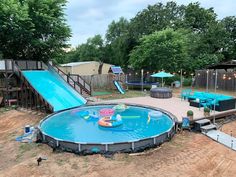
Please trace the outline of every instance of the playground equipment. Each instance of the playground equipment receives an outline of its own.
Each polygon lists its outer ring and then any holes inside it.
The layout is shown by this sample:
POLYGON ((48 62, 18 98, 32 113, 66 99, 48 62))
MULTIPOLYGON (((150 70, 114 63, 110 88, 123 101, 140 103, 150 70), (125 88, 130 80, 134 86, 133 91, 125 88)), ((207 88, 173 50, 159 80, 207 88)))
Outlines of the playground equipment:
POLYGON ((118 91, 122 94, 126 93, 125 92, 125 91, 119 82, 121 80, 120 78, 121 74, 124 74, 124 72, 123 72, 121 67, 119 66, 111 66, 110 70, 109 71, 109 72, 114 74, 114 78, 113 82, 118 91))
POLYGON ((57 67, 49 63, 45 64, 44 62, 40 61, 18 60, 15 61, 10 59, 6 60, 0 60, 0 72, 3 76, 5 83, 0 90, 3 96, 3 103, 8 104, 10 100, 15 99, 17 106, 29 109, 50 113, 82 105, 86 103, 85 97, 91 94, 91 86, 87 83, 80 77, 73 78, 65 73, 57 67))

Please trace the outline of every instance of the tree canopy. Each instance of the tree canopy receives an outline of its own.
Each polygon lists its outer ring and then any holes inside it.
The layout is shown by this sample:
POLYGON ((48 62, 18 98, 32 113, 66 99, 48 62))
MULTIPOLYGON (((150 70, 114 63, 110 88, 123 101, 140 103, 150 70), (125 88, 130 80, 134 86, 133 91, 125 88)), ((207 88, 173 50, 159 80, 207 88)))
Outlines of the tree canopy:
POLYGON ((171 71, 175 71, 180 69, 184 69, 189 72, 202 68, 210 64, 236 59, 236 16, 230 16, 219 20, 213 8, 203 8, 198 2, 182 5, 172 1, 165 3, 158 3, 151 5, 137 13, 134 17, 129 20, 122 17, 116 21, 112 21, 108 26, 106 33, 104 37, 99 34, 89 38, 85 43, 78 45, 75 49, 68 52, 63 52, 63 48, 67 47, 66 43, 71 34, 70 30, 64 17, 64 11, 66 0, 1 0, 0 5, 0 57, 18 59, 32 59, 43 60, 54 59, 59 63, 94 60, 101 63, 106 62, 124 67, 145 68, 152 70, 156 70, 165 69, 171 71))
MULTIPOLYGON (((171 1, 164 4, 159 3, 149 6, 136 14, 132 19, 128 20, 122 17, 117 21, 112 21, 108 27, 102 46, 97 48, 101 52, 95 50, 87 43, 78 46, 73 52, 79 54, 78 61, 86 60, 84 58, 97 60, 97 58, 101 58, 100 60, 125 67, 133 67, 138 69, 145 68, 151 71, 164 69, 175 72, 180 69, 185 69, 186 72, 192 72, 196 69, 199 69, 211 64, 229 60, 236 59, 236 20, 235 16, 227 17, 221 20, 217 19, 217 15, 213 8, 203 8, 198 2, 185 5, 180 5, 175 2, 171 1), (86 55, 82 54, 90 53, 86 55)), ((73 55, 69 57, 67 61, 73 61, 73 55)))
POLYGON ((51 59, 61 54, 64 47, 67 47, 66 43, 70 36, 70 30, 68 26, 64 17, 64 12, 63 10, 65 6, 66 0, 1 0, 0 5, 0 48, 0 52, 3 58, 24 59, 31 59, 47 61, 49 59, 51 59))
POLYGON ((187 46, 189 45, 188 39, 185 35, 186 31, 178 30, 174 31, 172 28, 167 28, 167 29, 157 32, 145 36, 140 39, 140 44, 135 47, 131 52, 130 57, 130 65, 137 69, 144 69, 153 71, 156 70, 167 70, 173 72, 185 67, 189 63, 188 58, 189 58, 187 50, 187 46))

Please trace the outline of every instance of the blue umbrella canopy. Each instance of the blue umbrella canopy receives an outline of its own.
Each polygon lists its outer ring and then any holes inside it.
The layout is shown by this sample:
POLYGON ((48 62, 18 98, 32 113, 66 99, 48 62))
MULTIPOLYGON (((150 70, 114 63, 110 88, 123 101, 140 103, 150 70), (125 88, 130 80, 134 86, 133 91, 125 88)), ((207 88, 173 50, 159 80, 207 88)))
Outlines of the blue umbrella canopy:
POLYGON ((162 78, 162 87, 164 87, 163 80, 163 78, 170 77, 171 77, 175 76, 169 73, 167 73, 163 71, 156 73, 150 76, 153 77, 157 77, 162 78))
POLYGON ((163 78, 167 77, 171 77, 175 76, 169 73, 167 73, 163 71, 156 73, 150 76, 152 77, 156 77, 163 78))

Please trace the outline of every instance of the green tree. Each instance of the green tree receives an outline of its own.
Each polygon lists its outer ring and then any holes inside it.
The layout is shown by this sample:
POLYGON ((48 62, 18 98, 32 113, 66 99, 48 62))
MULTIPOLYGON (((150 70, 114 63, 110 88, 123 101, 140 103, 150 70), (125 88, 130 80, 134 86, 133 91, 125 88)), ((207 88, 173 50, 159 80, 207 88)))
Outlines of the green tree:
POLYGON ((122 17, 117 22, 113 21, 112 22, 108 27, 108 29, 106 33, 106 44, 105 55, 107 59, 108 57, 109 62, 116 65, 127 66, 129 50, 129 37, 128 35, 129 21, 122 17))
POLYGON ((186 6, 184 12, 183 20, 181 26, 185 28, 189 28, 194 32, 198 32, 198 33, 202 32, 206 32, 211 25, 216 22, 216 18, 217 16, 213 8, 206 9, 202 7, 201 7, 199 2, 195 2, 197 3, 191 3, 186 6))
POLYGON ((227 41, 224 46, 223 49, 223 53, 225 57, 226 60, 230 60, 234 59, 235 61, 236 57, 236 18, 235 16, 232 16, 224 18, 221 22, 223 24, 224 28, 226 31, 227 41))
POLYGON ((153 33, 153 32, 162 30, 168 27, 176 29, 177 28, 178 28, 184 14, 184 5, 178 6, 176 2, 170 1, 165 4, 161 3, 153 4, 155 5, 150 5, 145 9, 138 13, 135 17, 131 19, 130 26, 130 34, 135 41, 137 42, 142 35, 147 35, 153 33))
POLYGON ((227 43, 226 36, 226 32, 222 24, 218 21, 216 19, 217 16, 213 8, 206 9, 200 6, 198 2, 196 3, 191 3, 186 6, 183 20, 181 26, 192 31, 192 34, 188 36, 191 42, 189 48, 189 54, 191 61, 192 65, 190 66, 191 70, 200 69, 208 65, 214 64, 220 62, 224 60, 224 55, 222 54, 222 50, 223 46, 227 43))
POLYGON ((134 68, 139 69, 143 68, 151 71, 155 71, 164 69, 170 72, 175 72, 181 69, 186 69, 188 66, 188 39, 186 36, 187 31, 182 30, 178 30, 174 31, 173 29, 170 28, 142 37, 139 45, 137 45, 131 53, 129 62, 134 68))
POLYGON ((103 46, 103 40, 101 35, 96 35, 93 37, 88 39, 86 43, 79 45, 76 49, 76 53, 79 54, 79 60, 82 61, 92 61, 90 60, 99 61, 104 61, 103 46))
POLYGON ((70 36, 70 30, 66 23, 64 16, 64 9, 66 0, 26 0, 22 1, 16 0, 2 0, 0 3, 0 12, 1 10, 0 19, 0 50, 2 53, 4 58, 23 59, 30 59, 41 60, 46 61, 55 57, 61 53, 63 49, 63 47, 67 47, 66 43, 70 36))

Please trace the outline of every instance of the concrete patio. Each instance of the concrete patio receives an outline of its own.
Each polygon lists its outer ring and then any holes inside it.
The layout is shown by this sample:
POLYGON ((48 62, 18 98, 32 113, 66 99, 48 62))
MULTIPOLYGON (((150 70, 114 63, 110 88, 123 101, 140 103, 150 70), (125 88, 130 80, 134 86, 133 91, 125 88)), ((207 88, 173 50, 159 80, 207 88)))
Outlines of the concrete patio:
MULTIPOLYGON (((182 117, 186 116, 188 110, 192 110, 194 112, 194 116, 193 119, 196 120, 204 118, 204 113, 203 108, 200 109, 195 107, 189 106, 189 102, 185 100, 181 100, 180 98, 174 97, 167 99, 161 99, 153 98, 149 96, 144 96, 146 97, 139 97, 123 99, 112 100, 106 101, 102 101, 102 103, 120 103, 140 104, 142 105, 155 107, 163 109, 171 113, 176 116, 179 122, 183 121, 182 120, 182 117)), ((215 112, 216 117, 222 117, 227 114, 232 114, 236 112, 236 109, 227 111, 219 112, 215 112)), ((211 116, 213 116, 214 112, 213 110, 211 113, 211 116)))

